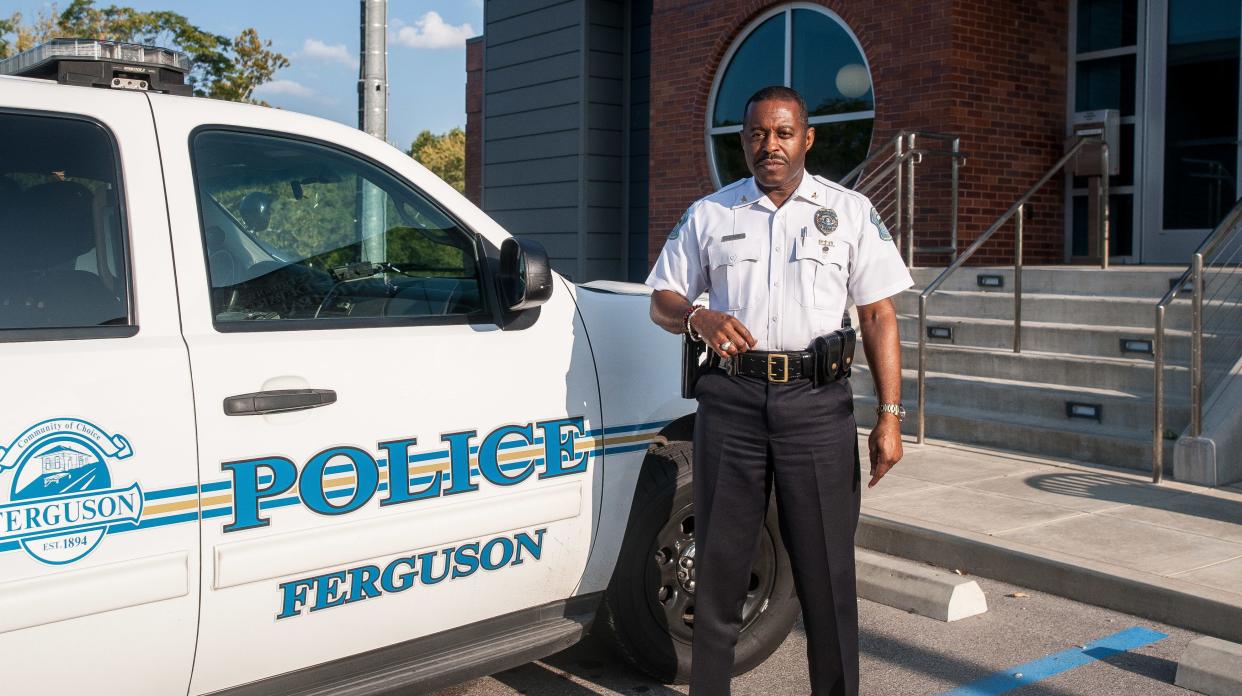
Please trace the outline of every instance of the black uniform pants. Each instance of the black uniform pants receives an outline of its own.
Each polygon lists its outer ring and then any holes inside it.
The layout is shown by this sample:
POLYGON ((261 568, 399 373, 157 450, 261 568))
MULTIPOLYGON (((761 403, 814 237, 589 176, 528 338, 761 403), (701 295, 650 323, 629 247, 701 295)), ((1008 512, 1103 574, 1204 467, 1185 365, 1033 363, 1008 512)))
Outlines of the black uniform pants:
POLYGON ((807 379, 777 385, 712 369, 701 377, 695 391, 699 402, 694 435, 694 479, 696 582, 691 687, 692 696, 727 695, 751 571, 771 491, 775 488, 781 533, 791 561, 807 636, 808 661, 813 695, 854 696, 858 693, 858 627, 853 543, 859 514, 860 474, 851 388, 844 380, 817 388, 807 379))

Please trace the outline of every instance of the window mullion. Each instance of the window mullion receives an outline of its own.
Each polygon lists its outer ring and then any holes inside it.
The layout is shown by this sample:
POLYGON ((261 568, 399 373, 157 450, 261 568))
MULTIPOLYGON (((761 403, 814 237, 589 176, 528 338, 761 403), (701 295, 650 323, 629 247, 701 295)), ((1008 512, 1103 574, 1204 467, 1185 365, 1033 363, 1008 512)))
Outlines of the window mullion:
POLYGON ((793 21, 792 8, 786 8, 785 13, 784 62, 784 86, 788 87, 792 87, 792 26, 793 21))

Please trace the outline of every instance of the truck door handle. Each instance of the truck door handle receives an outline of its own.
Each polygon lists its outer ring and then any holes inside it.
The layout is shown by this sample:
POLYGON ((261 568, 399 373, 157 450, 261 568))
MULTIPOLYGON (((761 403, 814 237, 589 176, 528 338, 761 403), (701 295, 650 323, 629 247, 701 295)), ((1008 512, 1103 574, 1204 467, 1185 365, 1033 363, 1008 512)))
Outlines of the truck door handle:
POLYGON ((263 391, 226 397, 223 402, 224 413, 228 416, 247 416, 294 411, 322 407, 336 402, 337 398, 336 391, 329 389, 290 389, 263 391))

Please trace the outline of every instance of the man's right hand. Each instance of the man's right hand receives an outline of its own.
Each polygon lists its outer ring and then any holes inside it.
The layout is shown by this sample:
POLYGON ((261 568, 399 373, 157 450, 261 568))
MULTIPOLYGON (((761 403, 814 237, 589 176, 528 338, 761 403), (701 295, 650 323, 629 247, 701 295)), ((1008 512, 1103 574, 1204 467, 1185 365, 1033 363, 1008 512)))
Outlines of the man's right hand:
POLYGON ((751 350, 757 343, 749 331, 738 319, 726 313, 705 308, 696 312, 691 320, 692 326, 710 348, 723 358, 751 350))

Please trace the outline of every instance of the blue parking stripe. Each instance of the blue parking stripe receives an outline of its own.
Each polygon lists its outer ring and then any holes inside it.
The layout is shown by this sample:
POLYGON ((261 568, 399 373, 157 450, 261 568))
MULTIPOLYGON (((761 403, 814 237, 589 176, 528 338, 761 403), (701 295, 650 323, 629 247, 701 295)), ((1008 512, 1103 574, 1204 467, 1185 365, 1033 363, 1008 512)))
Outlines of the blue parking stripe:
POLYGON ((1136 626, 1089 643, 1082 648, 1071 648, 1034 661, 1015 666, 959 688, 944 692, 939 696, 995 696, 1073 669, 1160 641, 1169 636, 1153 630, 1136 626))

